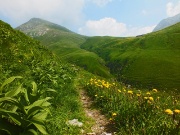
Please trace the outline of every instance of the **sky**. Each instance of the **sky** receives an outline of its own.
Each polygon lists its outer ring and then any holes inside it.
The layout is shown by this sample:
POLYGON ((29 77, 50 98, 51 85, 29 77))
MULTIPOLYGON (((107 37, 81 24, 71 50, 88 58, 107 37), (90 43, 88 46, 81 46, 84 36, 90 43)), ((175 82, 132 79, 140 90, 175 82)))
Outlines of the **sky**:
POLYGON ((92 36, 112 36, 121 37, 134 36, 151 32, 158 23, 163 19, 174 16, 180 12, 180 0, 0 0, 0 19, 10 24, 14 28, 22 24, 35 17, 43 19, 58 24, 67 28, 75 32, 83 35, 92 36))

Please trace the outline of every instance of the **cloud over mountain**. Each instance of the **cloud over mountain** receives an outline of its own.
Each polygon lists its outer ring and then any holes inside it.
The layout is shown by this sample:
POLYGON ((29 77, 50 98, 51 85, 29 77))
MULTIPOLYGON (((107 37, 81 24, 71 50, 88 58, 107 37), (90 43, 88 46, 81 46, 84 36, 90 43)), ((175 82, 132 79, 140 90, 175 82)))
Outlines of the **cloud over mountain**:
POLYGON ((59 24, 67 24, 71 22, 72 26, 74 22, 75 23, 79 23, 80 19, 82 16, 82 10, 84 6, 84 0, 38 0, 0 0, 0 13, 4 16, 5 16, 12 20, 16 21, 16 23, 23 23, 31 18, 36 17, 43 18, 59 24))
POLYGON ((115 19, 114 18, 110 18, 106 17, 99 20, 90 20, 86 22, 85 26, 79 28, 79 33, 82 34, 92 36, 94 35, 99 36, 97 35, 102 36, 134 36, 151 32, 154 28, 155 26, 137 27, 131 27, 127 26, 127 24, 120 22, 119 22, 115 19))
POLYGON ((85 26, 80 28, 79 31, 79 33, 89 35, 98 35, 102 36, 106 35, 117 36, 121 34, 126 31, 126 25, 124 23, 120 23, 115 20, 116 19, 110 18, 102 18, 104 19, 96 20, 90 20, 86 22, 85 26))

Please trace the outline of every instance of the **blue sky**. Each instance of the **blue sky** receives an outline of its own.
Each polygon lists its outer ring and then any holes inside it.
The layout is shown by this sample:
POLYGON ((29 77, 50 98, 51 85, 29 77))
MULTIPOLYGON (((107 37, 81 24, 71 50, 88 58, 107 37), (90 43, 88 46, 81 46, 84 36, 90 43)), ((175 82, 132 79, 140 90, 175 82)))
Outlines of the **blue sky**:
POLYGON ((66 27, 71 30, 80 34, 91 36, 117 36, 121 37, 128 36, 135 36, 141 34, 147 33, 152 31, 155 26, 163 19, 173 16, 180 13, 180 0, 0 0, 0 19, 8 23, 13 27, 16 27, 26 22, 34 17, 41 18, 53 22, 66 27))

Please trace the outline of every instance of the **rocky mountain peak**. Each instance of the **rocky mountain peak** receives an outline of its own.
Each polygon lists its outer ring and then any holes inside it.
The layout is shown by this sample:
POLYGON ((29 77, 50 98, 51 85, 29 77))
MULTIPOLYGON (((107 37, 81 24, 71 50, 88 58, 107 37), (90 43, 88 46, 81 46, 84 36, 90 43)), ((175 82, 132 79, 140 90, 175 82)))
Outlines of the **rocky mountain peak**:
POLYGON ((176 15, 175 16, 164 19, 161 21, 160 22, 154 29, 153 31, 158 31, 165 28, 175 24, 179 22, 180 22, 180 13, 176 15))

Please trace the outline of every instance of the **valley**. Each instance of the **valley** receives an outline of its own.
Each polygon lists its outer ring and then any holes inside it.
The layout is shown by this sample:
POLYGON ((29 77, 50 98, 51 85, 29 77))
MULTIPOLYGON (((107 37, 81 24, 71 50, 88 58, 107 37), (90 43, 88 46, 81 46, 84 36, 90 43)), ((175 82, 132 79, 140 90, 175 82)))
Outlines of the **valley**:
POLYGON ((93 127, 111 125, 111 130, 107 130, 107 134, 128 135, 131 134, 170 134, 179 135, 180 131, 180 91, 180 45, 180 23, 168 27, 159 31, 135 37, 119 37, 101 36, 89 37, 75 33, 62 26, 37 18, 33 18, 15 29, 6 23, 0 20, 0 120, 0 134, 7 135, 15 135, 24 134, 37 135, 42 134, 61 135, 84 135, 88 134, 103 135, 104 130, 99 131, 92 129, 93 127), (90 119, 85 112, 87 110, 94 115, 90 119), (68 124, 74 120, 78 121, 78 124, 68 124), (84 106, 91 103, 88 108, 84 106), (102 118, 106 124, 101 123, 102 118))

